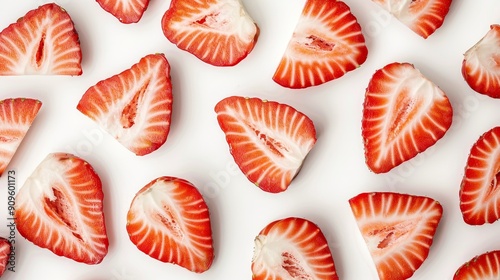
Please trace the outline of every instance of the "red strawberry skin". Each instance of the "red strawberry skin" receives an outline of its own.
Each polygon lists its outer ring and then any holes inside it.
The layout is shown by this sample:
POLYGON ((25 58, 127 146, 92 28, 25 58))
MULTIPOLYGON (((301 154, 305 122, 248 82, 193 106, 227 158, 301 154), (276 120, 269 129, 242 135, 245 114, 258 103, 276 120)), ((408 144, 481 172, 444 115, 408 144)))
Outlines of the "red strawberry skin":
POLYGON ((261 280, 274 279, 278 280, 295 279, 302 279, 335 280, 339 279, 333 258, 326 239, 321 230, 317 225, 307 219, 296 217, 291 217, 274 221, 267 225, 259 234, 255 240, 255 245, 254 254, 251 267, 253 280, 261 280))
POLYGON ((443 208, 437 201, 427 197, 406 194, 385 192, 378 192, 374 193, 362 193, 350 199, 349 203, 354 216, 376 266, 380 280, 390 280, 409 279, 422 264, 428 256, 437 228, 442 216, 443 208))
POLYGON ((443 137, 452 124, 453 109, 449 100, 445 93, 418 71, 412 64, 393 62, 375 72, 367 88, 363 106, 362 135, 364 142, 366 163, 370 170, 376 173, 385 173, 404 162, 409 160, 430 147, 443 137))
POLYGON ((0 238, 0 277, 2 276, 7 268, 7 264, 9 263, 9 259, 12 251, 12 245, 8 239, 1 237, 0 238))
POLYGON ((183 179, 167 176, 163 176, 152 181, 145 186, 137 193, 132 202, 128 213, 126 229, 132 242, 141 251, 153 258, 163 262, 176 264, 189 270, 198 273, 206 272, 213 262, 214 254, 210 217, 208 208, 202 196, 195 186, 183 179))
POLYGON ((380 5, 396 17, 400 21, 417 34, 425 39, 431 35, 439 28, 443 25, 445 18, 449 11, 452 1, 453 0, 375 0, 371 0, 380 5))
POLYGON ((99 5, 106 11, 111 14, 118 19, 121 23, 128 24, 135 23, 139 22, 143 15, 149 4, 149 0, 96 0, 99 5))
POLYGON ((70 75, 74 76, 82 74, 82 65, 81 67, 82 55, 78 35, 70 16, 65 10, 56 4, 49 3, 30 11, 16 22, 11 24, 0 33, 0 75, 70 75))
POLYGON ((35 119, 42 105, 42 104, 39 100, 28 98, 12 98, 0 101, 0 175, 3 174, 14 155, 35 119))
POLYGON ((368 53, 361 27, 347 5, 341 1, 307 0, 299 20, 285 52, 273 76, 273 80, 282 86, 295 89, 319 85, 332 80, 342 77, 345 73, 356 69, 366 61, 368 53))
POLYGON ((20 189, 15 199, 16 205, 15 219, 19 234, 39 247, 48 249, 58 256, 63 256, 82 263, 91 264, 99 264, 107 254, 109 242, 106 231, 103 209, 103 194, 101 180, 90 164, 82 159, 73 155, 64 153, 51 153, 43 160, 20 189))
POLYGON ((242 4, 239 0, 216 0, 198 1, 172 0, 169 8, 164 15, 162 19, 162 29, 166 38, 180 49, 187 51, 206 63, 216 66, 234 66, 244 59, 253 49, 257 41, 259 33, 259 28, 245 10, 242 4))
POLYGON ((225 134, 229 149, 236 163, 249 180, 264 191, 272 193, 277 193, 285 191, 299 171, 305 158, 316 142, 316 132, 313 122, 306 115, 287 105, 272 101, 262 100, 258 98, 248 98, 237 96, 232 96, 219 101, 215 107, 215 110, 220 127, 225 134))
POLYGON ((500 279, 500 251, 496 250, 497 251, 492 251, 476 256, 462 265, 458 269, 454 275, 453 280, 461 280, 500 279))
POLYGON ((170 129, 173 97, 172 92, 172 84, 170 78, 170 66, 164 54, 151 54, 144 57, 130 68, 118 74, 99 82, 87 90, 77 105, 79 111, 97 123, 106 131, 118 140, 127 149, 139 156, 147 155, 158 149, 166 142, 170 129))
POLYGON ((494 127, 480 137, 472 147, 467 162, 461 184, 459 196, 460 200, 460 207, 464 221, 468 224, 473 225, 481 225, 487 223, 492 223, 500 219, 500 192, 498 188, 500 169, 500 162, 498 155, 500 152, 500 127, 494 127))
POLYGON ((500 98, 500 71, 499 73, 498 68, 500 53, 500 25, 495 24, 490 26, 490 29, 482 39, 478 42, 464 54, 464 59, 462 63, 462 74, 466 82, 474 91, 496 99, 500 98))

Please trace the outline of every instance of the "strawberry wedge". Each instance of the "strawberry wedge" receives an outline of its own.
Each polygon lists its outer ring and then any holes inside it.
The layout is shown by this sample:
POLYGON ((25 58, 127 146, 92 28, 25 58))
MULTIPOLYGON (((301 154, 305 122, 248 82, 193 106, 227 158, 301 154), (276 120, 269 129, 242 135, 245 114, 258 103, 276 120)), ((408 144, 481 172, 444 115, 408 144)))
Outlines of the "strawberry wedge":
POLYGON ((475 91, 493 98, 500 98, 500 25, 496 24, 490 26, 490 29, 483 38, 465 53, 462 65, 462 75, 469 86, 475 91))
POLYGON ((342 1, 307 0, 295 29, 282 58, 273 76, 273 80, 282 86, 290 88, 306 88, 312 86, 316 86, 341 77, 347 72, 356 69, 366 61, 368 53, 363 34, 355 16, 351 12, 349 7, 342 1))
POLYGON ((2 237, 0 237, 0 277, 2 276, 7 269, 7 266, 10 260, 10 258, 12 251, 12 246, 11 242, 7 239, 2 237))
POLYGON ((109 244, 106 231, 103 209, 103 194, 101 180, 90 164, 84 160, 71 154, 61 153, 51 153, 43 160, 29 177, 19 191, 15 199, 16 209, 15 216, 17 229, 20 235, 39 247, 48 249, 58 256, 63 256, 78 262, 89 264, 99 264, 107 254, 109 244))
POLYGON ((462 180, 459 194, 460 202, 460 207, 464 221, 468 224, 473 225, 481 225, 487 223, 492 223, 500 219, 500 193, 499 189, 500 167, 500 127, 495 127, 479 137, 472 147, 466 164, 464 176, 462 180))
POLYGON ((151 181, 136 194, 131 204, 127 217, 127 223, 126 228, 131 241, 136 245, 138 249, 151 257, 160 261, 178 265, 192 272, 201 273, 209 269, 214 257, 210 218, 208 208, 201 195, 194 185, 183 179, 165 176, 151 181))
POLYGON ((224 99, 217 103, 215 110, 220 127, 225 134, 230 151, 236 163, 249 180, 264 191, 274 193, 282 192, 286 190, 293 179, 298 174, 305 158, 316 142, 316 131, 312 120, 302 113, 287 105, 261 99, 232 96, 224 99))
POLYGON ((453 112, 450 101, 442 90, 424 76, 412 65, 408 63, 392 63, 376 71, 369 83, 366 91, 363 111, 362 128, 362 135, 364 142, 366 163, 370 170, 376 173, 385 173, 404 162, 409 160, 433 145, 444 136, 451 125, 453 112))
POLYGON ((82 113, 97 123, 106 131, 114 137, 126 148, 137 155, 142 156, 155 151, 165 143, 170 129, 170 124, 173 98, 170 76, 170 66, 164 54, 151 54, 144 57, 130 68, 118 74, 99 82, 87 90, 77 105, 77 109, 82 113))
POLYGON ((263 229, 255 239, 255 247, 251 265, 252 273, 252 280, 284 279, 339 280, 333 258, 326 239, 319 227, 310 221, 303 218, 291 217, 272 222, 263 229))
POLYGON ((492 251, 476 256, 459 267, 459 268, 454 275, 453 280, 473 280, 500 279, 500 251, 496 250, 497 251, 492 251))
POLYGON ((428 256, 432 242, 443 212, 442 206, 436 201, 427 197, 396 193, 380 192, 378 193, 362 193, 350 199, 349 203, 360 231, 375 264, 380 280, 401 280, 410 278, 422 264, 428 256))
POLYGON ((42 104, 39 100, 27 98, 13 98, 0 101, 0 177, 4 172, 14 156, 21 143, 35 119, 42 105, 42 104))
POLYGON ((149 0, 96 0, 99 5, 106 11, 118 19, 122 23, 126 24, 137 23, 142 17, 149 4, 149 0))
POLYGON ((390 13, 401 22, 417 34, 425 39, 427 38, 443 25, 445 18, 449 11, 452 0, 371 0, 378 4, 390 13))
POLYGON ((82 55, 78 36, 70 16, 65 10, 56 4, 50 3, 41 6, 34 10, 29 11, 26 15, 0 32, 0 75, 67 75, 76 76, 82 74, 82 67, 81 67, 82 55))
POLYGON ((256 24, 246 11, 240 0, 210 0, 202 1, 180 0, 172 0, 169 8, 165 13, 162 19, 162 29, 166 38, 180 49, 188 52, 194 55, 201 60, 209 64, 216 66, 232 66, 237 64, 246 57, 253 49, 258 38, 259 30, 256 24))

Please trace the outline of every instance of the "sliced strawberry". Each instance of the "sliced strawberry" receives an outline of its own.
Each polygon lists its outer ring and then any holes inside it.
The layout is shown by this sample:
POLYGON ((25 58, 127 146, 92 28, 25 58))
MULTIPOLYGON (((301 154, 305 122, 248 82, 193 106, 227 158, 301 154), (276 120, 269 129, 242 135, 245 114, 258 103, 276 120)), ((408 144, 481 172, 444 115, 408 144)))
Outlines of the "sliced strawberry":
POLYGON ((144 57, 130 68, 118 74, 99 82, 87 90, 77 105, 78 110, 96 122, 105 130, 114 137, 124 146, 131 151, 140 156, 148 154, 156 150, 165 143, 169 132, 173 97, 170 76, 170 66, 164 54, 151 54, 144 57))
POLYGON ((70 15, 62 8, 56 4, 50 3, 30 11, 23 17, 0 32, 0 75, 82 75, 82 70, 81 66, 82 56, 78 35, 75 29, 70 15))
POLYGON ((296 26, 292 37, 273 77, 275 82, 285 87, 294 88, 304 88, 321 84, 341 77, 347 72, 358 68, 367 58, 368 52, 363 34, 355 16, 351 12, 349 7, 341 1, 307 0, 303 9, 302 14, 296 26))
POLYGON ((443 208, 437 201, 427 197, 396 193, 378 192, 380 193, 362 193, 350 199, 349 203, 358 226, 374 262, 380 279, 385 280, 397 280, 410 278, 427 258, 437 227, 442 216, 443 208))
POLYGON ((456 272, 454 275, 453 280, 473 280, 500 279, 500 251, 491 251, 480 255, 476 256, 462 265, 456 272))
POLYGON ((451 125, 453 112, 450 102, 445 93, 423 75, 409 63, 392 63, 375 72, 367 88, 364 104, 362 126, 362 134, 364 141, 366 164, 374 173, 383 173, 388 171, 424 151, 442 138, 451 125))
POLYGON ((103 210, 103 193, 100 179, 90 164, 84 160, 71 154, 59 153, 51 153, 41 162, 22 187, 16 197, 16 209, 15 216, 18 232, 25 238, 40 247, 48 249, 57 255, 66 257, 87 264, 99 264, 107 254, 109 244, 106 231, 103 210))
POLYGON ((482 135, 472 147, 467 162, 463 179, 461 185, 459 196, 460 200, 460 208, 465 222, 472 225, 481 225, 487 223, 492 223, 500 219, 500 156, 500 127, 495 127, 482 135))
POLYGON ((472 89, 479 93, 495 98, 500 98, 500 25, 496 24, 490 26, 490 29, 483 38, 465 53, 462 65, 462 74, 465 80, 472 89))
POLYGON ((426 38, 432 34, 443 25, 445 18, 449 11, 452 0, 371 0, 381 6, 417 34, 424 38, 426 38))
POLYGON ((42 105, 40 101, 34 99, 24 98, 14 98, 0 101, 0 176, 3 174, 14 155, 35 119, 42 105))
POLYGON ((302 113, 287 105, 255 98, 248 98, 233 96, 221 100, 215 107, 219 124, 225 135, 231 153, 236 163, 249 180, 263 190, 268 192, 275 193, 285 191, 293 179, 299 172, 305 158, 316 142, 316 132, 312 120, 302 113))
POLYGON ((231 66, 235 65, 245 58, 253 49, 258 37, 259 30, 256 24, 246 11, 242 3, 238 0, 210 0, 204 1, 172 0, 169 8, 164 15, 162 19, 162 30, 167 39, 181 49, 187 51, 207 63, 217 66, 231 66))
POLYGON ((189 182, 183 179, 164 176, 151 181, 138 192, 131 203, 127 218, 126 228, 131 241, 136 245, 138 249, 151 257, 160 261, 175 264, 197 273, 201 273, 209 269, 214 257, 210 218, 208 208, 200 192, 189 182))
POLYGON ((149 4, 149 0, 96 0, 99 5, 106 11, 116 17, 120 22, 125 24, 136 23, 142 18, 143 14, 147 8, 149 4))
POLYGON ((7 268, 12 251, 12 246, 11 242, 7 239, 2 237, 0 237, 0 277, 2 276, 7 268))
POLYGON ((255 248, 251 266, 253 278, 253 280, 282 279, 299 279, 334 280, 339 279, 336 270, 333 258, 326 239, 318 226, 310 221, 302 218, 290 217, 272 222, 265 227, 255 239, 255 248))

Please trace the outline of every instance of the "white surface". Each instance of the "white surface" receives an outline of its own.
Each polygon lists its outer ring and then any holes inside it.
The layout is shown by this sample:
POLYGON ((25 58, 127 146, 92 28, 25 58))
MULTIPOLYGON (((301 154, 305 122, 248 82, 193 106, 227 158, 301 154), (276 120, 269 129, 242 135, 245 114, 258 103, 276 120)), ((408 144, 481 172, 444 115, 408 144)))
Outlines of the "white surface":
MULTIPOLYGON (((318 224, 328 239, 340 278, 346 280, 377 279, 376 272, 356 226, 347 201, 359 193, 369 191, 394 191, 429 196, 440 201, 444 207, 444 214, 428 258, 412 279, 450 279, 461 264, 477 254, 500 248, 498 237, 500 222, 478 227, 467 226, 462 220, 458 200, 459 187, 470 148, 480 135, 500 123, 500 102, 473 92, 463 80, 460 71, 463 53, 487 33, 490 24, 500 23, 498 0, 469 1, 455 0, 444 25, 425 41, 368 0, 345 0, 362 26, 369 51, 368 59, 360 68, 335 81, 304 90, 285 89, 274 83, 271 79, 304 4, 305 0, 244 0, 248 12, 260 26, 260 36, 254 51, 236 67, 218 68, 203 63, 190 54, 178 49, 163 36, 160 24, 162 16, 171 1, 152 0, 140 23, 129 25, 121 24, 94 1, 56 1, 70 13, 79 33, 83 55, 83 75, 79 77, 0 77, 0 97, 34 97, 44 102, 40 113, 8 169, 16 171, 16 186, 18 190, 39 162, 50 152, 72 152, 82 157, 93 165, 104 183, 106 224, 110 242, 109 253, 100 265, 90 266, 57 256, 16 236, 15 272, 6 272, 2 279, 251 279, 250 263, 253 251, 253 239, 266 224, 276 219, 292 216, 305 217, 318 224), (450 130, 432 149, 386 174, 375 175, 365 166, 361 134, 361 122, 364 91, 374 71, 393 61, 412 63, 446 92, 454 108, 454 121, 450 130), (252 185, 235 166, 213 110, 218 101, 229 95, 255 96, 288 104, 305 113, 316 123, 318 142, 309 155, 300 173, 286 192, 275 195, 264 192, 252 185), (75 109, 76 105, 87 88, 99 81, 127 69, 148 53, 164 52, 171 65, 174 91, 173 121, 167 142, 158 151, 143 157, 136 157, 75 109), (210 209, 216 257, 210 270, 202 274, 195 274, 176 266, 159 262, 139 251, 129 240, 125 228, 127 210, 135 193, 149 181, 163 175, 176 176, 189 180, 203 192, 210 209)), ((47 1, 40 0, 0 0, 0 30, 30 10, 47 1)), ((0 178, 0 224, 7 224, 7 173, 0 178)), ((0 226, 0 235, 9 236, 8 226, 0 226)))

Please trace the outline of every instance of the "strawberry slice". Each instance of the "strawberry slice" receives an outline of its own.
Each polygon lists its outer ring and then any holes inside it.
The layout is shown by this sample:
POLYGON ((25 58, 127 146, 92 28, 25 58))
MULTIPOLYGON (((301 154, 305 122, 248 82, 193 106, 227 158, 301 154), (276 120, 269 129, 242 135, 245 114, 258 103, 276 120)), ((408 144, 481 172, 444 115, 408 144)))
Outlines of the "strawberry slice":
POLYGON ((500 251, 492 251, 476 256, 462 265, 456 272, 454 275, 453 280, 471 280, 478 279, 476 280, 489 279, 500 279, 500 251))
POLYGON ((151 181, 136 194, 131 204, 127 217, 127 223, 126 228, 131 241, 136 245, 138 249, 151 257, 160 261, 175 264, 197 273, 202 273, 209 269, 214 257, 210 218, 208 208, 200 192, 189 182, 183 179, 164 176, 151 181))
POLYGON ((316 142, 316 132, 312 120, 302 113, 287 105, 255 98, 249 98, 233 96, 222 100, 215 106, 218 122, 225 135, 231 153, 237 165, 250 181, 266 192, 276 193, 285 191, 293 179, 299 172, 305 158, 316 142))
POLYGON ((443 25, 445 18, 449 11, 452 0, 371 0, 378 4, 393 15, 396 18, 416 33, 425 39, 427 38, 443 25))
POLYGON ((257 40, 259 31, 257 26, 253 20, 246 11, 240 0, 210 0, 204 1, 172 0, 169 8, 165 13, 162 19, 162 29, 165 37, 179 48, 193 54, 201 60, 209 64, 216 66, 232 66, 237 64, 247 56, 252 51, 257 40))
POLYGON ((358 226, 374 262, 380 279, 385 280, 391 280, 406 279, 412 276, 427 258, 437 227, 442 216, 443 208, 437 201, 427 197, 396 193, 381 192, 377 193, 362 193, 350 199, 349 203, 358 226))
POLYGON ((465 53, 463 62, 462 63, 462 74, 465 80, 472 89, 479 93, 495 98, 500 98, 500 25, 496 24, 490 26, 490 29, 483 38, 465 53))
POLYGON ((42 104, 39 100, 26 98, 13 98, 0 101, 0 176, 3 174, 28 131, 36 117, 42 105, 42 104))
POLYGON ((362 128, 362 134, 364 141, 366 164, 374 173, 383 173, 388 171, 424 151, 442 138, 451 125, 453 112, 450 101, 442 90, 424 76, 412 65, 408 63, 392 63, 376 71, 371 80, 366 91, 363 113, 362 128))
POLYGON ((109 244, 106 232, 103 210, 103 194, 101 180, 89 163, 82 159, 73 155, 64 153, 51 153, 42 161, 20 189, 15 201, 16 205, 15 219, 18 231, 22 236, 39 247, 48 249, 58 256, 63 256, 87 264, 99 264, 107 254, 109 244))
POLYGON ((251 267, 254 280, 281 279, 315 279, 334 280, 339 279, 336 270, 333 258, 326 239, 318 226, 310 221, 302 218, 290 217, 272 222, 265 227, 255 239, 255 248, 251 267))
POLYGON ((126 24, 137 23, 142 17, 149 4, 149 0, 96 0, 99 5, 106 11, 111 14, 115 17, 122 23, 126 24))
POLYGON ((307 0, 292 36, 272 79, 282 86, 290 88, 304 88, 321 84, 341 77, 347 72, 356 69, 366 61, 368 53, 363 34, 355 16, 351 12, 349 7, 341 1, 307 0))
POLYGON ((30 11, 23 17, 0 32, 0 75, 82 75, 82 69, 81 64, 82 56, 78 35, 75 29, 70 15, 62 8, 56 4, 49 3, 30 11))
POLYGON ((500 184, 499 180, 500 176, 500 127, 496 127, 481 135, 472 147, 468 158, 463 179, 462 180, 459 196, 460 200, 460 207, 465 223, 472 225, 481 225, 487 223, 492 223, 500 219, 500 193, 499 188, 500 184))
POLYGON ((0 237, 0 277, 2 276, 7 268, 7 264, 9 263, 10 256, 12 252, 12 246, 11 242, 7 239, 2 237, 0 237))
POLYGON ((106 131, 114 137, 125 147, 139 156, 148 154, 156 150, 165 143, 170 129, 170 124, 173 98, 170 76, 170 66, 164 54, 151 54, 144 57, 130 68, 118 74, 99 82, 87 90, 77 105, 79 111, 97 123, 106 131))

